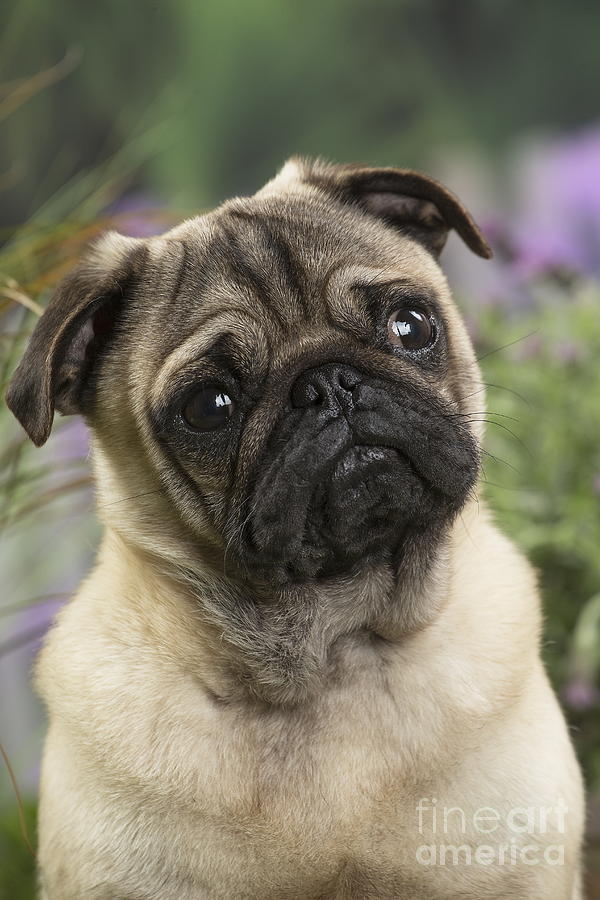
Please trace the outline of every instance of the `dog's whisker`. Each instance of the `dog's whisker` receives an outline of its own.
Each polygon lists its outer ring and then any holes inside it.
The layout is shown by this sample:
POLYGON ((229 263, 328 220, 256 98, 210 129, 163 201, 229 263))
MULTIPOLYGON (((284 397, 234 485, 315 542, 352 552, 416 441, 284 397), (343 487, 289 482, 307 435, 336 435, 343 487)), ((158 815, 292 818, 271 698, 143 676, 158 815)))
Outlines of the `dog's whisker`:
POLYGON ((520 475, 522 474, 517 468, 506 460, 496 456, 486 449, 482 448, 481 451, 482 453, 495 461, 504 465, 512 470, 516 473, 520 475))
POLYGON ((531 407, 531 402, 523 395, 517 391, 511 388, 493 383, 484 382, 485 387, 493 388, 504 391, 513 395, 517 398, 523 402, 529 407, 531 407))
POLYGON ((521 494, 527 493, 528 494, 537 494, 542 493, 540 489, 532 488, 524 488, 520 486, 506 485, 491 481, 485 478, 479 480, 483 484, 509 491, 515 491, 521 494))
POLYGON ((126 497, 120 498, 116 500, 108 502, 103 504, 103 507, 111 507, 123 503, 128 502, 139 499, 139 498, 161 493, 165 493, 164 488, 159 488, 149 491, 141 492, 137 494, 126 497))
MULTIPOLYGON (((456 414, 452 414, 444 415, 445 418, 452 417, 461 417, 466 419, 470 422, 477 424, 483 424, 494 425, 497 427, 502 429, 514 438, 530 457, 533 457, 531 450, 517 434, 505 425, 487 417, 483 418, 474 418, 478 413, 458 413, 456 414)), ((515 421, 520 421, 512 417, 507 416, 503 418, 515 421)), ((498 414, 490 414, 494 415, 498 414)))
POLYGON ((492 350, 488 351, 477 357, 477 361, 480 362, 488 357, 511 347, 538 334, 538 329, 534 330, 492 350))
MULTIPOLYGON (((257 496, 253 502, 249 511, 245 518, 240 522, 229 538, 226 545, 224 553, 224 567, 226 572, 227 555, 234 540, 240 538, 246 525, 256 511, 259 503, 259 497, 257 496)), ((243 507, 246 501, 245 500, 241 500, 237 508, 239 510, 243 507)), ((236 511, 234 508, 234 514, 236 511)))
POLYGON ((531 402, 523 395, 511 388, 494 383, 488 382, 483 382, 483 386, 469 393, 457 398, 457 402, 463 402, 485 391, 485 388, 491 388, 504 391, 511 394, 531 408, 531 402))
POLYGON ((473 416, 480 416, 484 415, 508 419, 517 422, 521 420, 516 417, 494 412, 487 410, 482 410, 480 411, 457 412, 451 413, 444 413, 438 414, 438 417, 447 418, 455 418, 462 417, 467 418, 473 416))

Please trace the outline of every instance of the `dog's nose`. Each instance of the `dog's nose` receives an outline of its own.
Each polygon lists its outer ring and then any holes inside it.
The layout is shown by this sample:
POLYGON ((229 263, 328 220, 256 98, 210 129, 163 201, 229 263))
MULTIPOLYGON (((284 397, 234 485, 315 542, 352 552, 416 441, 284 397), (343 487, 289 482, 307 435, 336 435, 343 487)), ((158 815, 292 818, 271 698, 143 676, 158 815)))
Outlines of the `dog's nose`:
POLYGON ((296 408, 344 403, 351 401, 353 393, 362 380, 360 372, 351 366, 343 364, 331 363, 306 370, 299 376, 293 385, 290 396, 292 406, 296 408))

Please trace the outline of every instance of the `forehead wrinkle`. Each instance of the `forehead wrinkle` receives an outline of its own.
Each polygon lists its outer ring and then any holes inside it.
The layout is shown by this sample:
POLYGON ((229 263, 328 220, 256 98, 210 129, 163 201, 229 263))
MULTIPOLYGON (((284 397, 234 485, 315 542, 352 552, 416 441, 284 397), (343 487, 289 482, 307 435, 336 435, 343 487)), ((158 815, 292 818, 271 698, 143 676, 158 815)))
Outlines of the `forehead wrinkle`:
POLYGON ((254 358, 257 368, 264 369, 268 363, 268 351, 265 355, 263 348, 268 347, 268 338, 261 323, 247 315, 247 311, 235 308, 217 313, 206 319, 180 344, 167 355, 154 377, 152 391, 152 396, 158 400, 164 392, 173 376, 199 362, 219 339, 227 335, 231 335, 239 342, 242 329, 244 334, 253 333, 255 354, 254 358))
POLYGON ((235 230, 224 221, 220 226, 224 240, 221 249, 223 261, 230 275, 238 288, 250 293, 267 306, 271 315, 281 327, 285 327, 285 319, 280 310, 273 289, 274 287, 272 273, 267 272, 267 263, 270 257, 268 251, 257 252, 257 231, 252 223, 249 228, 235 230))
POLYGON ((254 375, 260 378, 264 376, 268 370, 270 357, 272 349, 268 332, 261 328, 257 328, 252 320, 245 319, 242 329, 230 329, 221 336, 227 339, 227 343, 231 346, 232 354, 236 362, 247 378, 254 375))
POLYGON ((341 251, 332 237, 324 232, 323 224, 312 219, 295 215, 296 209, 273 210, 261 208, 255 211, 244 208, 236 208, 228 211, 231 216, 244 222, 253 224, 255 241, 252 249, 257 255, 257 264, 266 267, 265 271, 277 290, 274 299, 281 301, 283 312, 280 319, 293 329, 300 317, 309 322, 326 316, 323 300, 323 282, 327 280, 332 269, 330 263, 332 258, 341 251))
MULTIPOLYGON (((170 306, 175 304, 189 293, 201 296, 209 290, 212 284, 219 281, 222 276, 222 266, 219 251, 219 241, 213 225, 207 233, 192 238, 184 236, 173 237, 169 239, 172 244, 181 248, 181 266, 175 289, 172 294, 170 306)), ((170 308, 167 313, 172 314, 170 308)))
POLYGON ((176 273, 171 286, 168 305, 170 308, 178 298, 187 275, 190 265, 188 248, 186 241, 175 239, 169 242, 171 246, 169 248, 174 250, 174 255, 178 256, 179 260, 176 273))
POLYGON ((290 243, 282 233, 281 223, 273 217, 269 218, 263 217, 257 221, 262 233, 263 246, 267 249, 268 258, 273 267, 273 275, 277 282, 281 295, 285 298, 286 304, 295 307, 298 313, 308 314, 308 307, 307 274, 299 262, 299 253, 293 251, 290 243))
POLYGON ((311 258, 297 235, 306 233, 305 223, 299 223, 272 211, 257 213, 232 209, 231 214, 244 220, 253 222, 261 237, 261 250, 265 260, 270 266, 269 274, 274 280, 287 310, 303 315, 307 318, 311 315, 309 277, 305 264, 311 258))
POLYGON ((383 287, 388 285, 401 284, 410 289, 421 292, 424 290, 435 294, 439 293, 440 283, 426 277, 407 275, 405 271, 392 267, 381 267, 351 266, 338 273, 329 286, 330 302, 339 302, 341 297, 352 296, 355 303, 360 303, 357 299, 360 295, 361 289, 367 289, 379 285, 383 287))
POLYGON ((347 325, 350 321, 362 329, 371 329, 371 323, 365 298, 355 288, 359 286, 369 286, 379 283, 384 283, 390 280, 390 272, 384 268, 342 264, 331 271, 325 286, 325 298, 331 319, 337 324, 347 325))
POLYGON ((179 309, 169 309, 169 317, 165 325, 165 334, 171 334, 171 341, 165 340, 163 361, 180 347, 192 336, 196 334, 214 318, 224 315, 235 315, 255 322, 267 332, 277 331, 277 323, 270 317, 267 309, 256 301, 255 295, 245 286, 240 286, 224 273, 213 283, 208 288, 204 296, 196 298, 190 295, 190 290, 180 294, 179 309))
POLYGON ((313 320, 319 311, 310 303, 311 293, 308 275, 299 260, 303 257, 302 247, 297 243, 292 249, 291 242, 292 234, 284 234, 288 221, 272 214, 262 214, 233 209, 229 214, 235 218, 252 225, 249 235, 253 238, 247 248, 254 266, 261 271, 261 276, 269 286, 269 290, 261 294, 259 299, 278 326, 282 334, 293 334, 299 320, 313 320))

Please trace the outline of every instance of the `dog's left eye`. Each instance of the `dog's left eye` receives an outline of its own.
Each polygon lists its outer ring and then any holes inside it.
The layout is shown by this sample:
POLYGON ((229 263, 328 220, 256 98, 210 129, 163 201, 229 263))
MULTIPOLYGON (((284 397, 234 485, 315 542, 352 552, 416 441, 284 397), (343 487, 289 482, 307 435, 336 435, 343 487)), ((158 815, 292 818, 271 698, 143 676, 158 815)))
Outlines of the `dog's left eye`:
POLYGON ((394 345, 410 351, 422 349, 430 345, 435 340, 434 326, 431 318, 422 310, 406 308, 401 308, 393 313, 389 318, 387 328, 389 341, 394 345))
POLYGON ((182 414, 188 425, 195 429, 203 431, 212 431, 223 427, 227 424, 234 412, 235 405, 229 395, 224 388, 218 385, 203 386, 188 399, 182 409, 182 414))

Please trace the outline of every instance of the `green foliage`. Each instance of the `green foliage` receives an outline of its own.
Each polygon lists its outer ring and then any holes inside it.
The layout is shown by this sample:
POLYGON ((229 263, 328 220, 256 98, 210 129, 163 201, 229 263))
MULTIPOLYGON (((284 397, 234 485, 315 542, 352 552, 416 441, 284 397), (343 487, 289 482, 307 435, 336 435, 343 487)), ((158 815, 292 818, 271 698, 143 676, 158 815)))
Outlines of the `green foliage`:
MULTIPOLYGON (((0 817, 0 897, 4 900, 35 900, 36 892, 35 863, 30 851, 23 837, 16 808, 10 807, 0 817)), ((23 809, 29 835, 35 833, 35 804, 27 803, 23 809)))
POLYGON ((589 281, 566 286, 548 279, 536 285, 534 307, 511 315, 501 308, 488 309, 478 321, 480 353, 485 380, 495 387, 488 387, 489 425, 487 447, 492 456, 485 459, 486 494, 501 526, 512 536, 538 569, 545 603, 544 655, 553 681, 566 704, 570 702, 569 684, 584 685, 590 696, 583 702, 576 697, 568 711, 575 729, 574 738, 591 786, 600 789, 600 759, 598 755, 600 712, 595 694, 600 664, 600 630, 595 610, 600 582, 600 415, 600 289, 589 281), (586 627, 575 630, 579 621, 586 627))
POLYGON ((1 79, 27 77, 66 58, 71 69, 51 93, 38 96, 14 114, 0 154, 0 173, 17 163, 21 175, 4 197, 5 221, 17 224, 24 209, 30 215, 67 182, 93 172, 135 137, 149 144, 153 158, 129 175, 130 183, 162 189, 171 207, 198 208, 260 184, 289 153, 321 154, 342 160, 367 159, 375 163, 427 166, 429 154, 450 143, 469 142, 493 152, 522 128, 575 126, 598 115, 594 86, 598 79, 597 5, 590 0, 546 4, 501 0, 341 0, 289 2, 278 0, 171 0, 163 3, 136 0, 78 4, 64 0, 9 0, 4 17, 9 23, 0 39, 1 79))

